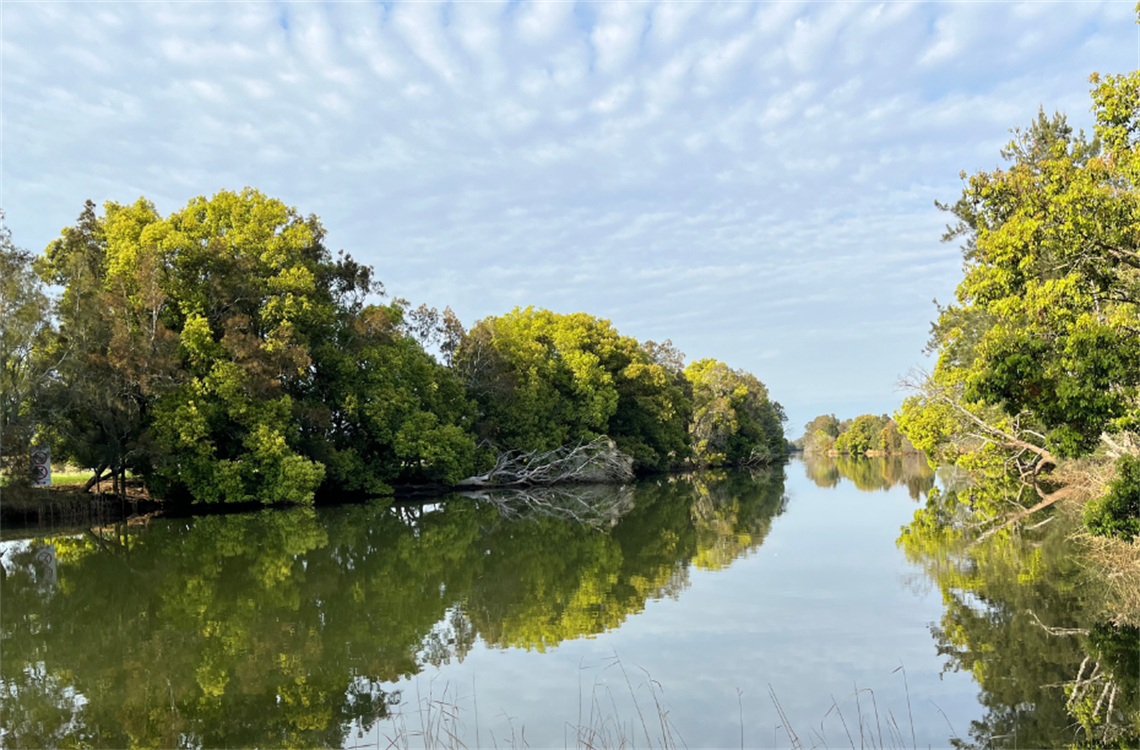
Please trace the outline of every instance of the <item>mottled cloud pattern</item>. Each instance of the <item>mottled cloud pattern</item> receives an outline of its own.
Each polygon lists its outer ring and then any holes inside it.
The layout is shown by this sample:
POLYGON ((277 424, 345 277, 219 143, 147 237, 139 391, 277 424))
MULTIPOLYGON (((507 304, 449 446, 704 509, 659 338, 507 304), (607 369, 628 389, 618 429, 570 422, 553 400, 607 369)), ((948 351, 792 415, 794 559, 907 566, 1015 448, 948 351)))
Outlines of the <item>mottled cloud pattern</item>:
POLYGON ((934 297, 949 298, 961 270, 958 250, 938 242, 945 219, 932 202, 957 196, 960 172, 995 167, 1009 128, 1029 121, 1039 106, 1066 111, 1075 125, 1090 127, 1086 78, 1092 71, 1123 72, 1137 65, 1137 33, 1130 1, 1113 3, 719 3, 426 2, 404 3, 5 3, 3 9, 3 201, 16 241, 37 251, 77 216, 84 199, 130 201, 145 194, 167 213, 194 196, 251 185, 323 218, 331 243, 374 265, 391 294, 456 310, 466 322, 527 304, 598 314, 638 338, 671 338, 692 357, 713 356, 758 373, 790 411, 793 435, 816 412, 890 411, 899 401, 894 380, 921 357, 934 297))

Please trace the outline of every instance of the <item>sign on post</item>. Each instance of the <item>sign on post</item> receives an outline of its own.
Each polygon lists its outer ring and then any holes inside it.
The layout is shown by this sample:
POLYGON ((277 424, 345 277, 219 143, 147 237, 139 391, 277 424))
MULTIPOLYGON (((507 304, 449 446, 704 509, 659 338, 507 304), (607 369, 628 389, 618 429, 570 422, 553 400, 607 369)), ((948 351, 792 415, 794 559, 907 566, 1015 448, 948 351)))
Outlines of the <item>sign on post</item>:
POLYGON ((31 457, 31 477, 32 485, 37 487, 50 486, 52 482, 52 473, 49 447, 39 447, 32 450, 31 457))

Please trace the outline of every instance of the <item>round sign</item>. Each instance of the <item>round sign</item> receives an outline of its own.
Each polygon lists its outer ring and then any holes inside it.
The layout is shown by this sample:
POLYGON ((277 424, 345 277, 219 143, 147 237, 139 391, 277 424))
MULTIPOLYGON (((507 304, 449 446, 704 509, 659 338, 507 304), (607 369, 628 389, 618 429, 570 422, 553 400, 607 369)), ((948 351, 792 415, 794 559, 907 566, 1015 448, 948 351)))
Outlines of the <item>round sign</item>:
POLYGON ((31 463, 35 465, 43 465, 47 464, 49 457, 48 452, 41 449, 31 453, 31 463))
POLYGON ((36 465, 32 467, 31 474, 33 481, 41 481, 46 479, 48 475, 48 471, 46 467, 42 465, 36 465))

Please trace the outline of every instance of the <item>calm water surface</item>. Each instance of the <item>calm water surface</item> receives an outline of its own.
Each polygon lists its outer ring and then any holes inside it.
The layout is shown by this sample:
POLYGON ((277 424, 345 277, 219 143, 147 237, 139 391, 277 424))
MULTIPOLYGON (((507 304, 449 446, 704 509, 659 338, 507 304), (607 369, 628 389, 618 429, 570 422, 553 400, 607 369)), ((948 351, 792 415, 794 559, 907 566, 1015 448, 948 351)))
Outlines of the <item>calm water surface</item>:
MULTIPOLYGON (((2 728, 4 746, 386 746, 401 731, 413 747, 429 715, 474 748, 526 743, 533 748, 575 746, 573 726, 584 724, 645 747, 637 706, 646 714, 649 738, 659 746, 658 700, 674 738, 694 747, 741 747, 778 747, 790 747, 792 733, 808 746, 849 747, 857 743, 861 713, 866 746, 948 747, 954 737, 982 744, 1004 727, 1063 744, 1064 717, 1038 686, 999 690, 974 653, 989 653, 980 639, 1025 641, 975 595, 952 601, 945 567, 905 552, 896 541, 937 480, 918 459, 817 459, 769 471, 655 478, 627 487, 491 503, 457 496, 420 509, 377 504, 153 521, 149 525, 3 543, 2 728), (54 583, 33 556, 52 543, 58 559, 54 583)), ((1021 592, 1049 612, 1063 611, 1073 587, 1049 578, 1047 588, 1021 592)), ((1005 659, 1043 660, 1032 644, 1005 659)), ((1050 657, 1062 676, 1080 655, 1050 657)), ((991 741, 996 746, 1014 746, 1013 735, 991 741)))

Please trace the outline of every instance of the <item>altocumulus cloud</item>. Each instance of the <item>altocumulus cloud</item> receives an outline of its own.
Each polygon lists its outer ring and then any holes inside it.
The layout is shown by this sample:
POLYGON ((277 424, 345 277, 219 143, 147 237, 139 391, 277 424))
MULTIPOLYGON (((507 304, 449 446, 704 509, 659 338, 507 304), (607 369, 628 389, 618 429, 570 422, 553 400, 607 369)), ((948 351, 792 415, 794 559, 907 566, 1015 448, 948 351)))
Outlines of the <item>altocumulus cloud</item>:
POLYGON ((961 270, 957 249, 938 242, 944 219, 932 202, 957 195, 959 171, 995 167, 1009 127, 1027 123, 1041 104, 1088 128, 1087 74, 1130 70, 1138 59, 1132 1, 1111 3, 575 3, 571 2, 247 3, 6 2, 3 14, 3 204, 18 243, 39 250, 78 214, 84 199, 130 201, 145 194, 167 213, 196 195, 251 185, 323 218, 332 243, 375 265, 391 293, 436 305, 451 304, 467 322, 523 303, 602 315, 638 338, 671 338, 692 356, 714 356, 757 372, 789 409, 794 430, 819 411, 887 411, 898 402, 894 379, 920 358, 934 296, 948 298, 961 270))

